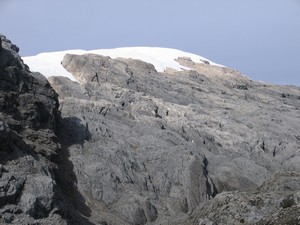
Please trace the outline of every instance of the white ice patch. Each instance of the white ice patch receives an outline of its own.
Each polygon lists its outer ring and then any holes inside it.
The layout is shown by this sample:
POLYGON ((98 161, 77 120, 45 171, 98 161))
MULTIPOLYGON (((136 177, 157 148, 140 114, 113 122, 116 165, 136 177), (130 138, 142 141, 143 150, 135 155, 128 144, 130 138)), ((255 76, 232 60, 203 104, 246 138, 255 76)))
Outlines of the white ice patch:
POLYGON ((52 52, 46 53, 42 53, 35 56, 23 57, 22 58, 24 62, 24 63, 28 65, 31 71, 39 72, 45 76, 47 78, 53 76, 60 76, 67 77, 72 80, 76 81, 75 77, 64 68, 61 64, 62 61, 65 54, 77 54, 81 55, 85 53, 85 51, 79 50, 72 50, 70 51, 52 52))
POLYGON ((180 57, 186 57, 191 58, 191 60, 197 63, 201 63, 204 61, 208 61, 212 65, 223 66, 210 61, 203 57, 190 53, 184 52, 179 50, 167 48, 147 47, 125 47, 123 48, 108 49, 92 50, 88 51, 82 50, 71 50, 56 52, 42 53, 35 56, 23 57, 22 58, 26 64, 30 67, 30 70, 42 73, 45 77, 56 76, 62 76, 67 77, 74 81, 76 81, 75 77, 64 68, 61 63, 65 54, 72 54, 81 55, 91 53, 110 57, 114 59, 119 57, 124 58, 138 59, 149 63, 153 64, 158 72, 163 72, 167 67, 172 68, 179 71, 183 69, 187 70, 191 68, 182 66, 178 62, 174 61, 180 57))

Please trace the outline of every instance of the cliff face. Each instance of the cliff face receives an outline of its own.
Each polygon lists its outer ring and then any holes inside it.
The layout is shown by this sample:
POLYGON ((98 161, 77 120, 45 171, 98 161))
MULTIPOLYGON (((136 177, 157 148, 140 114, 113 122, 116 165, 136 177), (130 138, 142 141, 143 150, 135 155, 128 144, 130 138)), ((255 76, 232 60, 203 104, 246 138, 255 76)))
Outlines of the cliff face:
POLYGON ((299 129, 300 88, 294 87, 269 85, 253 81, 234 70, 205 63, 196 63, 187 58, 177 58, 180 64, 194 70, 179 71, 168 69, 163 73, 158 73, 153 65, 138 60, 106 57, 93 54, 81 55, 66 55, 61 63, 79 82, 74 82, 64 77, 52 77, 48 79, 55 92, 41 74, 30 72, 17 53, 17 48, 1 35, 0 65, 0 223, 29 224, 228 224, 285 224, 298 222, 300 189, 299 174, 300 140, 299 129))
POLYGON ((88 224, 73 208, 65 194, 64 189, 67 187, 61 187, 61 180, 65 180, 60 175, 61 165, 65 159, 63 156, 59 137, 57 135, 57 131, 60 127, 61 119, 58 109, 59 103, 57 94, 52 88, 46 78, 40 74, 30 72, 28 68, 23 62, 17 52, 18 48, 9 41, 5 36, 0 35, 0 52, 0 224, 66 224, 69 222, 72 224, 88 224))
MULTIPOLYGON (((112 224, 165 224, 172 224, 176 221, 185 221, 190 215, 196 215, 197 220, 186 220, 197 225, 201 219, 208 224, 233 224, 241 221, 252 224, 264 218, 283 201, 272 194, 269 201, 278 200, 277 204, 268 204, 268 213, 254 205, 256 216, 251 216, 253 211, 249 210, 240 217, 236 216, 230 220, 218 219, 214 216, 208 217, 199 208, 208 206, 220 198, 217 194, 227 191, 255 189, 277 171, 299 171, 299 122, 300 92, 298 87, 283 87, 255 82, 242 75, 237 71, 204 63, 195 63, 187 58, 179 58, 177 62, 194 69, 189 71, 176 71, 168 68, 164 73, 158 73, 152 65, 138 60, 126 59, 114 59, 93 54, 86 55, 66 55, 61 63, 80 83, 72 82, 66 78, 56 77, 48 78, 51 84, 60 96, 60 106, 62 117, 70 121, 65 127, 72 127, 65 138, 66 142, 76 139, 78 143, 68 147, 69 159, 73 162, 78 190, 82 193, 91 212, 91 221, 95 217, 112 224)), ((207 215, 219 215, 227 219, 230 212, 222 212, 214 205, 207 215)), ((233 211, 240 209, 232 203, 233 211)), ((261 198, 267 198, 269 192, 261 198)))
POLYGON ((40 74, 30 72, 17 53, 18 48, 3 36, 1 34, 0 63, 0 223, 26 224, 36 222, 43 224, 64 224, 60 215, 63 210, 55 179, 55 172, 57 168, 56 162, 60 146, 57 142, 57 138, 55 133, 56 123, 58 116, 58 97, 45 78, 40 74))

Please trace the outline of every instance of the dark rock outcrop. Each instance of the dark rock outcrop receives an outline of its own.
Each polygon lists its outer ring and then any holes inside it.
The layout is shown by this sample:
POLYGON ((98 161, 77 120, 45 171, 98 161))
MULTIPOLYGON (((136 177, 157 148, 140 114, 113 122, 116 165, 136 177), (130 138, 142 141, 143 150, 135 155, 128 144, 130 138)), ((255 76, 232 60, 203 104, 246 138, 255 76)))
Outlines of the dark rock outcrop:
POLYGON ((0 69, 0 224, 67 224, 62 216, 64 213, 63 203, 57 187, 56 176, 58 155, 60 149, 55 132, 59 116, 57 95, 43 76, 37 73, 31 73, 23 63, 19 55, 17 54, 18 48, 3 36, 1 34, 0 69))

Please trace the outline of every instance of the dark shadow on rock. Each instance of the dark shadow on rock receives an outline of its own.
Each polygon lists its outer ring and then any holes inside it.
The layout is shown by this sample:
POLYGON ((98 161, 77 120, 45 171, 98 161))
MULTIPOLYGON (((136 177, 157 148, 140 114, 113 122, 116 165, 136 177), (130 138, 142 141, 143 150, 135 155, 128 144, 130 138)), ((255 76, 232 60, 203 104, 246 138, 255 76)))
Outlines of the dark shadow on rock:
POLYGON ((9 161, 17 160, 18 159, 25 156, 30 155, 37 160, 38 156, 34 153, 31 147, 27 144, 25 142, 20 136, 13 131, 8 129, 9 130, 1 130, 0 133, 0 164, 6 165, 9 161))
POLYGON ((70 209, 67 213, 67 216, 71 224, 81 224, 88 225, 93 224, 87 218, 91 216, 91 209, 85 204, 85 199, 79 191, 76 185, 78 181, 74 172, 74 166, 70 158, 70 153, 69 147, 76 144, 83 144, 85 140, 89 139, 90 135, 87 124, 84 124, 80 118, 74 117, 68 117, 66 118, 62 118, 59 122, 57 132, 59 140, 61 144, 61 152, 60 156, 58 174, 57 174, 59 185, 63 194, 67 197, 68 202, 67 204, 70 209))
POLYGON ((91 136, 91 135, 88 129, 88 124, 83 120, 77 117, 72 116, 72 117, 61 118, 58 128, 58 135, 62 144, 66 146, 67 148, 72 145, 77 144, 83 145, 81 144, 83 144, 85 140, 89 140, 91 136))

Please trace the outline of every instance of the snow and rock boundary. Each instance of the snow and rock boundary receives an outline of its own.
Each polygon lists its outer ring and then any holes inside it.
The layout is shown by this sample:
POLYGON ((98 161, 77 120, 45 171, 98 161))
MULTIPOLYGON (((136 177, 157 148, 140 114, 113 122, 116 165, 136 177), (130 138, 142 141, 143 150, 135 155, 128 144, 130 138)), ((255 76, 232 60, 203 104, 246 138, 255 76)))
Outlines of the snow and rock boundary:
POLYGON ((67 77, 74 81, 76 81, 75 77, 64 68, 61 64, 61 62, 66 54, 84 55, 85 54, 95 54, 99 55, 108 56, 113 59, 118 58, 122 58, 137 59, 154 65, 156 70, 159 72, 164 72, 167 68, 171 68, 178 71, 185 70, 190 70, 193 68, 181 65, 179 62, 175 61, 182 57, 186 58, 190 58, 193 62, 198 63, 203 63, 218 66, 222 66, 211 61, 201 56, 194 54, 182 51, 176 49, 155 47, 125 47, 121 48, 107 49, 92 50, 88 51, 82 50, 70 50, 55 52, 49 52, 43 53, 33 56, 23 57, 24 62, 29 66, 32 71, 41 72, 45 77, 56 76, 62 76, 67 77))

